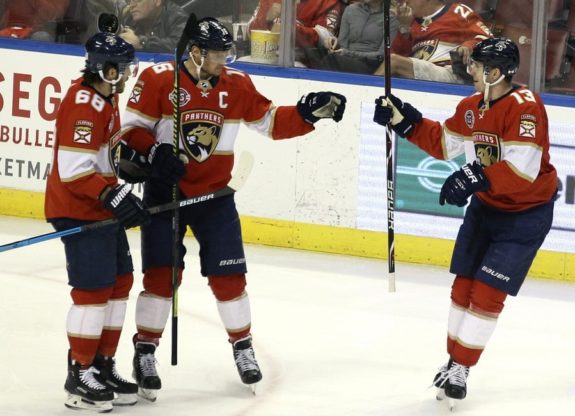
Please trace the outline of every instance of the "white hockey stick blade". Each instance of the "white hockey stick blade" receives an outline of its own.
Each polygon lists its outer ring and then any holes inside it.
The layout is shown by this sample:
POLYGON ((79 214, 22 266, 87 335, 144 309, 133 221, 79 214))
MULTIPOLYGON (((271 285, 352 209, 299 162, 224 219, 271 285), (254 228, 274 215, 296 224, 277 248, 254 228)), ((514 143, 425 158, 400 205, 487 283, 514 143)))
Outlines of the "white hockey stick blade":
POLYGON ((240 154, 239 159, 235 167, 234 172, 228 186, 236 191, 240 190, 246 182, 253 168, 254 164, 254 156, 249 152, 245 151, 240 154))

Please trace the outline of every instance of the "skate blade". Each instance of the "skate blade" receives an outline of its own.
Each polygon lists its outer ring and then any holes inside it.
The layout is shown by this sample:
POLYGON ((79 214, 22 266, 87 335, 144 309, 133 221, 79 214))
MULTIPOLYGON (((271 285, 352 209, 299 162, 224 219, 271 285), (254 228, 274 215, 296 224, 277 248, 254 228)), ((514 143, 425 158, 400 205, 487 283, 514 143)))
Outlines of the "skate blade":
POLYGON ((154 402, 156 401, 157 397, 157 390, 150 389, 146 389, 139 387, 137 395, 149 401, 154 402))
POLYGON ((138 400, 137 395, 138 394, 122 394, 116 393, 113 402, 112 402, 114 406, 132 406, 136 404, 138 400))
POLYGON ((453 412, 456 406, 456 403, 460 401, 459 399, 449 398, 448 399, 448 403, 449 409, 452 413, 453 412))
POLYGON ((113 408, 112 401, 90 401, 85 399, 80 396, 72 394, 68 394, 68 398, 65 402, 65 407, 75 410, 89 410, 94 411, 100 413, 104 413, 111 412, 113 408))
POLYGON ((252 383, 254 384, 249 384, 248 387, 249 387, 251 391, 254 396, 256 395, 257 383, 252 383))
POLYGON ((436 400, 441 401, 445 399, 446 398, 445 391, 443 388, 438 388, 436 394, 436 400))

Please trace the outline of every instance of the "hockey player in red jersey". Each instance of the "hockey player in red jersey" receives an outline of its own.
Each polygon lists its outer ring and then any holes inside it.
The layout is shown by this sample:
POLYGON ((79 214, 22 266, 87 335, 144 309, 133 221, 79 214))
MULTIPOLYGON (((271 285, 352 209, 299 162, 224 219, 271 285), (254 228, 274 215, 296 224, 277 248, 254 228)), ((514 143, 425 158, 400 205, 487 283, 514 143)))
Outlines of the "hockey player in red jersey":
MULTIPOLYGON (((151 173, 144 186, 144 202, 151 206, 172 201, 172 185, 177 183, 183 199, 222 189, 229 182, 234 161, 234 146, 240 123, 244 122, 248 127, 275 140, 301 136, 314 130, 314 123, 322 118, 341 120, 345 107, 346 97, 332 92, 311 93, 302 97, 297 105, 277 107, 257 91, 248 74, 225 66, 236 58, 230 32, 217 19, 205 18, 200 20, 189 35, 189 56, 180 67, 180 87, 178 96, 181 116, 179 149, 189 163, 185 164, 173 151, 173 116, 174 62, 159 63, 143 71, 132 92, 123 120, 123 137, 130 147, 146 157, 150 164, 151 173)), ((239 219, 233 195, 229 195, 180 209, 179 256, 180 280, 185 250, 182 239, 189 226, 200 245, 200 267, 217 301, 217 307, 233 350, 233 354, 242 383, 256 384, 262 377, 252 346, 250 305, 246 287, 246 265, 239 219)), ((162 383, 156 371, 154 355, 171 309, 172 227, 172 215, 153 215, 151 224, 142 228, 143 282, 144 290, 139 296, 136 308, 137 333, 135 337, 134 372, 144 397, 154 401, 162 383)))
POLYGON ((464 153, 468 163, 447 178, 440 192, 439 202, 464 207, 471 198, 455 243, 450 270, 456 276, 451 291, 452 304, 449 312, 447 346, 449 359, 434 379, 435 386, 451 400, 466 398, 466 381, 470 367, 476 365, 495 328, 507 295, 517 295, 535 256, 551 227, 558 183, 556 170, 550 162, 547 114, 540 97, 525 87, 513 87, 512 78, 519 66, 519 50, 511 40, 504 38, 491 38, 482 41, 473 48, 468 69, 478 92, 460 102, 454 114, 442 124, 425 118, 412 106, 393 96, 378 98, 373 120, 382 125, 391 124, 394 131, 438 159, 451 159, 464 153))
POLYGON ((112 160, 120 137, 120 116, 117 103, 119 94, 123 91, 126 79, 137 71, 134 48, 112 32, 100 32, 86 42, 87 56, 83 76, 72 84, 62 102, 56 120, 56 136, 52 169, 47 179, 45 214, 48 221, 59 231, 114 217, 119 223, 94 230, 63 237, 71 295, 73 303, 68 313, 66 326, 70 348, 68 358, 68 375, 64 386, 68 396, 65 405, 70 408, 95 410, 101 412, 112 410, 112 405, 131 405, 136 403, 137 384, 126 381, 118 375, 114 359, 124 320, 128 295, 133 281, 133 268, 125 229, 146 223, 150 219, 140 200, 124 185, 119 185, 112 160))
MULTIPOLYGON (((406 6, 399 6, 398 10, 400 15, 406 8, 412 10, 413 20, 408 28, 400 27, 400 31, 394 39, 391 48, 391 75, 407 78, 454 83, 464 83, 464 78, 453 69, 451 53, 460 58, 462 63, 466 65, 472 48, 481 40, 491 37, 491 33, 478 14, 465 4, 459 3, 446 4, 446 0, 406 0, 406 6)), ((381 64, 374 75, 385 75, 385 65, 381 64)))

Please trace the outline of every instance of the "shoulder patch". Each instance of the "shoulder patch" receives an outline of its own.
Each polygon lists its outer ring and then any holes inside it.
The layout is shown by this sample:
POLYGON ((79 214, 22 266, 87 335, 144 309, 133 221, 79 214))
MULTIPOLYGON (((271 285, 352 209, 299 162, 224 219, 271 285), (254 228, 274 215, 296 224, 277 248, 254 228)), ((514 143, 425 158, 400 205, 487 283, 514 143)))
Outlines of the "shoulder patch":
POLYGON ((465 113, 464 117, 465 119, 465 124, 466 124, 468 128, 472 129, 474 126, 475 122, 475 118, 474 114, 472 110, 467 110, 465 113))
POLYGON ((141 96, 144 84, 143 81, 138 81, 134 86, 133 88, 130 96, 129 101, 135 104, 138 104, 141 96))
POLYGON ((523 137, 532 138, 536 138, 536 129, 537 119, 535 115, 529 114, 521 114, 520 118, 519 131, 519 136, 523 137))
POLYGON ((74 127, 74 133, 73 142, 83 144, 90 144, 91 140, 93 124, 90 120, 77 120, 74 127))

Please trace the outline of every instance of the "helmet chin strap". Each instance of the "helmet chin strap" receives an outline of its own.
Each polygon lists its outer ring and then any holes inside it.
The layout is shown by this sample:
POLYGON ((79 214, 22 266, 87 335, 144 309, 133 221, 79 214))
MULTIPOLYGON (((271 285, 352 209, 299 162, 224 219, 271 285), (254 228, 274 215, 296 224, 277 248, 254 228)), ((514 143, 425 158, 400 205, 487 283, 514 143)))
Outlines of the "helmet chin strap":
POLYGON ((487 77, 490 70, 491 69, 486 69, 483 73, 483 80, 485 88, 484 89, 484 109, 487 110, 489 109, 489 97, 490 87, 498 84, 504 80, 505 76, 501 75, 496 81, 491 83, 487 82, 487 77))
POLYGON ((195 59, 193 55, 190 52, 190 56, 193 63, 196 68, 196 72, 198 81, 199 84, 202 81, 201 76, 201 70, 204 64, 205 60, 205 59, 203 55, 204 54, 200 55, 200 63, 198 64, 195 59))
POLYGON ((102 70, 99 70, 98 73, 101 79, 108 84, 111 85, 111 95, 115 94, 116 92, 116 85, 121 79, 123 75, 122 73, 118 72, 118 76, 116 79, 112 80, 108 80, 104 75, 102 70))

